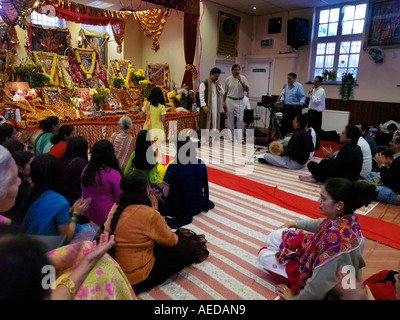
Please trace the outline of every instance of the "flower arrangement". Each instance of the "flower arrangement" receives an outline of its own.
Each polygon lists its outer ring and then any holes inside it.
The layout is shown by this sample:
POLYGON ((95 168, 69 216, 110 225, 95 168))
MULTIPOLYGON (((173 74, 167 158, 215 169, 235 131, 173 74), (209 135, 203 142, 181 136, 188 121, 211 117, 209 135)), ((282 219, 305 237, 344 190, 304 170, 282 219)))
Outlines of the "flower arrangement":
POLYGON ((145 79, 144 74, 144 73, 143 69, 139 69, 136 71, 134 70, 131 74, 131 79, 135 86, 140 86, 140 81, 143 81, 145 79))
POLYGON ((329 80, 329 81, 334 80, 336 80, 337 76, 337 72, 332 70, 332 71, 325 70, 322 74, 324 79, 324 81, 329 80))
POLYGON ((149 96, 151 89, 151 82, 148 80, 140 80, 138 83, 140 88, 142 92, 142 97, 147 99, 149 96))
POLYGON ((77 96, 77 94, 75 90, 74 89, 70 89, 66 88, 66 89, 61 90, 60 94, 60 98, 65 102, 70 104, 74 104, 74 100, 77 96))
POLYGON ((180 106, 186 108, 187 104, 189 100, 194 98, 194 91, 190 89, 185 85, 181 87, 175 86, 175 90, 170 92, 168 95, 168 99, 171 101, 172 99, 172 104, 174 104, 174 100, 176 100, 180 102, 180 106))
POLYGON ((103 110, 104 108, 104 103, 107 96, 110 92, 110 89, 106 88, 100 88, 96 89, 90 89, 90 95, 92 95, 94 100, 98 103, 100 110, 103 110))
POLYGON ((30 88, 42 87, 47 83, 48 79, 42 72, 42 69, 34 64, 33 62, 30 62, 25 64, 21 63, 20 65, 16 64, 13 65, 12 68, 13 73, 21 77, 23 81, 25 81, 29 83, 30 88))

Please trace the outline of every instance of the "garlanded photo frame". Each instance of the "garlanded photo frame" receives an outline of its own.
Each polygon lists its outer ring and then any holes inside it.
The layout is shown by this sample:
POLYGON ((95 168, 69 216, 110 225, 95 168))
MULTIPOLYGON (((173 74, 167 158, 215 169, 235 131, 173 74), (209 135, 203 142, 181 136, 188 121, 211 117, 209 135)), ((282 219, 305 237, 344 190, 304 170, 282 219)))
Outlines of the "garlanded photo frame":
POLYGON ((364 46, 363 45, 364 50, 374 46, 378 46, 382 48, 387 48, 400 47, 400 2, 397 0, 370 0, 368 5, 367 22, 367 28, 365 33, 364 46))
POLYGON ((43 90, 43 94, 45 103, 55 103, 59 101, 60 97, 60 89, 57 87, 44 87, 43 90))
POLYGON ((11 99, 13 101, 20 101, 25 100, 25 99, 28 94, 30 89, 29 86, 28 82, 18 82, 6 81, 8 82, 4 82, 4 91, 7 97, 11 99))
POLYGON ((106 68, 108 64, 108 42, 110 37, 109 33, 92 30, 82 29, 81 28, 80 32, 82 39, 83 48, 92 49, 99 52, 101 61, 104 67, 106 68))

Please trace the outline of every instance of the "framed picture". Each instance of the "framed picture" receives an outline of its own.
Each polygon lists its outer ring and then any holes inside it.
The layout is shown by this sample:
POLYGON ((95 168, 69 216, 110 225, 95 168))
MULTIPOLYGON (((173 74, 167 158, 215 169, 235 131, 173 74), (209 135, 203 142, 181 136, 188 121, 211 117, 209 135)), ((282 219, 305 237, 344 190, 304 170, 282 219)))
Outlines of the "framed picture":
POLYGON ((103 66, 106 67, 108 59, 108 41, 110 37, 108 33, 93 30, 81 29, 80 34, 83 39, 82 41, 83 47, 88 49, 92 49, 100 53, 100 60, 103 66))
POLYGON ((79 109, 83 111, 90 111, 94 106, 92 97, 90 94, 90 89, 88 88, 75 88, 75 91, 77 95, 77 98, 82 99, 79 103, 79 109))
POLYGON ((111 90, 111 92, 107 94, 106 103, 106 107, 114 109, 115 108, 119 108, 121 104, 117 94, 116 90, 111 90))
POLYGON ((367 27, 364 44, 364 49, 374 46, 378 46, 382 48, 396 47, 400 47, 400 4, 399 0, 375 1, 370 0, 367 19, 367 27))
POLYGON ((140 103, 142 96, 141 98, 141 93, 140 89, 135 89, 132 88, 128 89, 128 94, 131 100, 133 105, 135 105, 138 100, 140 103))
POLYGON ((147 79, 153 84, 163 88, 169 89, 170 85, 169 67, 168 63, 164 64, 149 64, 148 63, 146 72, 147 76, 147 79))
POLYGON ((8 41, 7 27, 1 27, 0 30, 0 49, 4 50, 8 50, 11 49, 10 46, 9 39, 8 41))
POLYGON ((217 50, 217 54, 225 55, 229 55, 235 57, 238 55, 237 47, 239 36, 240 17, 227 13, 219 11, 218 16, 218 33, 217 50))
POLYGON ((36 26, 31 25, 28 31, 29 36, 31 45, 30 49, 31 51, 46 52, 56 53, 58 55, 63 55, 67 48, 71 43, 71 38, 69 29, 65 28, 59 28, 47 29, 36 26))
POLYGON ((54 103, 58 101, 60 97, 60 89, 57 87, 44 87, 43 90, 44 99, 45 103, 54 103))
POLYGON ((28 82, 15 82, 7 81, 9 82, 4 82, 4 91, 7 96, 8 97, 13 101, 21 101, 25 100, 29 92, 29 86, 28 82))

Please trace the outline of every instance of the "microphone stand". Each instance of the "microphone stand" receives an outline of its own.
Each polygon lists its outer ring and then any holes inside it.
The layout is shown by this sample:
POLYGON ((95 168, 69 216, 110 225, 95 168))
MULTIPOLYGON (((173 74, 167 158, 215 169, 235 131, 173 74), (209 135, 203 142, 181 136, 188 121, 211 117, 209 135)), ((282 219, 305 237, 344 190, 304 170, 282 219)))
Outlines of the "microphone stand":
MULTIPOLYGON (((270 111, 271 112, 270 117, 270 132, 269 139, 272 143, 273 139, 273 136, 277 133, 280 140, 284 139, 283 138, 278 126, 276 116, 276 107, 277 103, 273 103, 273 104, 270 111)), ((277 100, 278 101, 280 101, 282 96, 283 92, 287 85, 287 83, 286 82, 282 89, 281 93, 277 100)))

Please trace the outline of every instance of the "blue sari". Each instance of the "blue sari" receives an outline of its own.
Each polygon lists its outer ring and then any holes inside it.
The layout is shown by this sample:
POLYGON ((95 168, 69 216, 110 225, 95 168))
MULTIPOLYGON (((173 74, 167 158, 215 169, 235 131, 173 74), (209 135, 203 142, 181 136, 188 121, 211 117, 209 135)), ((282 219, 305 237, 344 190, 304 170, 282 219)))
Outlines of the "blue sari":
MULTIPOLYGON (((69 210, 70 206, 67 200, 63 196, 52 190, 47 190, 37 199, 31 204, 22 223, 22 231, 28 234, 43 235, 60 235, 58 228, 59 225, 65 224, 70 222, 69 210)), ((83 228, 77 223, 75 231, 75 234, 79 233, 83 228)))

